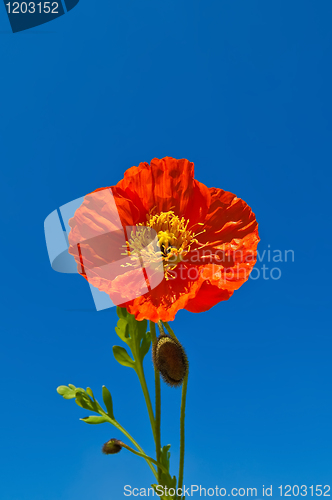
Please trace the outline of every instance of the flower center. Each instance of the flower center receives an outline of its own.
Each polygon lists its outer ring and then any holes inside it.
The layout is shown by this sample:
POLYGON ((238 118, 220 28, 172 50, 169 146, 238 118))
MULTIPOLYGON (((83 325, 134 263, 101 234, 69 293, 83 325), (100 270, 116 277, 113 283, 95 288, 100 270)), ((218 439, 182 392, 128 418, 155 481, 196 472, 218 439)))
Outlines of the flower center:
POLYGON ((146 223, 138 223, 135 233, 133 231, 128 242, 130 248, 131 260, 133 261, 144 254, 144 259, 151 263, 162 257, 165 277, 167 280, 172 277, 169 273, 179 264, 188 253, 194 243, 199 243, 196 236, 201 233, 196 234, 191 230, 188 229, 189 222, 184 217, 180 218, 171 210, 156 215, 148 214, 146 223), (160 250, 154 249, 151 243, 151 236, 146 228, 150 228, 154 230, 158 237, 160 250))
POLYGON ((187 229, 189 224, 189 220, 185 220, 184 217, 180 218, 172 211, 162 212, 157 215, 148 215, 146 226, 152 228, 157 233, 161 252, 165 267, 170 266, 173 268, 179 263, 190 250, 191 245, 198 242, 193 232, 187 229))

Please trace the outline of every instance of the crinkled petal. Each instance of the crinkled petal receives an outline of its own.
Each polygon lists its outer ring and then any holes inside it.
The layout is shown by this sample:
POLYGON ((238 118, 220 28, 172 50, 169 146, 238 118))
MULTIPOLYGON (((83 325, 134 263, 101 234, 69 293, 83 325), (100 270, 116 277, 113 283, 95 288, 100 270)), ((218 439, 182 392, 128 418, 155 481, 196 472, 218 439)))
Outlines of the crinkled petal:
POLYGON ((209 281, 205 281, 200 288, 194 298, 189 300, 185 308, 187 310, 191 312, 197 313, 204 312, 210 309, 214 306, 221 301, 228 300, 234 292, 218 288, 218 286, 212 285, 209 281))
POLYGON ((176 268, 173 274, 174 278, 168 280, 164 280, 155 288, 148 293, 130 302, 123 304, 127 309, 129 313, 134 314, 137 320, 148 319, 155 322, 161 319, 163 321, 170 321, 174 320, 176 313, 181 309, 185 308, 190 299, 194 298, 203 282, 203 280, 200 276, 199 269, 195 266, 187 266, 183 264, 179 264, 176 268))
POLYGON ((124 178, 116 186, 127 193, 128 197, 138 196, 147 212, 159 213, 173 210, 177 216, 188 218, 191 214, 190 226, 205 218, 210 200, 210 194, 208 188, 204 185, 194 180, 194 164, 185 159, 177 160, 173 158, 168 157, 161 159, 154 158, 149 165, 148 163, 140 163, 138 167, 132 167, 125 172, 124 178))
POLYGON ((143 319, 172 321, 177 311, 184 308, 193 312, 203 312, 219 302, 228 299, 248 278, 257 258, 258 226, 255 216, 248 205, 233 194, 216 188, 208 188, 194 179, 194 165, 186 159, 178 160, 168 157, 161 159, 152 159, 151 164, 143 163, 126 171, 123 179, 116 186, 100 189, 86 196, 84 202, 69 222, 71 229, 69 236, 70 252, 75 258, 80 273, 94 286, 107 293, 116 304, 121 304, 139 320, 143 319), (145 223, 149 214, 171 211, 189 221, 188 226, 197 236, 198 243, 194 243, 182 263, 178 264, 172 272, 170 279, 165 279, 157 286, 151 289, 141 267, 132 263, 126 252, 128 236, 126 230, 130 226, 145 223))

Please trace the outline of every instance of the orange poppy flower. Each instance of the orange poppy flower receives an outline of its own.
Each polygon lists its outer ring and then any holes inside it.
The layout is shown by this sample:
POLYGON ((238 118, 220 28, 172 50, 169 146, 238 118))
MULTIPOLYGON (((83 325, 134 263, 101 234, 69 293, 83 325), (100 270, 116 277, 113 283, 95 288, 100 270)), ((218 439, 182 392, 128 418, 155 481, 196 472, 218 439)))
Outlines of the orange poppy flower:
POLYGON ((178 160, 167 157, 162 159, 153 159, 150 164, 142 163, 127 170, 122 180, 115 186, 99 189, 89 194, 70 221, 69 252, 75 257, 79 272, 94 286, 107 293, 115 303, 124 307, 139 320, 148 319, 156 322, 160 319, 167 322, 173 320, 177 311, 183 309, 193 312, 204 312, 219 302, 228 299, 248 278, 257 258, 258 225, 254 214, 246 203, 231 193, 217 188, 208 188, 194 178, 194 164, 185 159, 178 160), (149 228, 158 236, 158 249, 150 260, 150 272, 142 284, 139 258, 129 250, 145 247, 151 241, 143 242, 149 228), (149 280, 158 267, 158 256, 164 278, 156 287, 149 286, 149 280), (127 254, 126 263, 113 267, 108 264, 122 261, 127 254), (135 229, 128 234, 128 225, 135 229))

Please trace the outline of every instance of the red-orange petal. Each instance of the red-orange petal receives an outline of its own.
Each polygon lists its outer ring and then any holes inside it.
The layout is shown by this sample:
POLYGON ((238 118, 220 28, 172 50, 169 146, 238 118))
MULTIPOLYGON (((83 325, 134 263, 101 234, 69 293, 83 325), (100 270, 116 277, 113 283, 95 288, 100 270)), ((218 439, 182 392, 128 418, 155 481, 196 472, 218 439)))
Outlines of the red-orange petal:
POLYGON ((175 279, 164 280, 155 288, 148 293, 129 302, 121 305, 126 307, 129 313, 134 314, 137 320, 148 319, 155 322, 161 319, 163 321, 170 321, 174 320, 176 313, 181 309, 185 308, 190 299, 194 298, 203 282, 198 269, 194 266, 179 264, 176 269, 175 279), (187 275, 196 277, 192 279, 187 275))
POLYGON ((191 312, 197 313, 204 312, 210 309, 215 305, 221 301, 228 300, 232 296, 233 292, 228 290, 220 289, 216 286, 212 285, 209 281, 205 281, 200 288, 198 292, 194 298, 189 300, 185 308, 187 310, 191 312))
POLYGON ((185 159, 178 160, 168 157, 161 159, 154 158, 149 165, 148 163, 140 163, 138 167, 132 167, 126 171, 124 177, 116 186, 127 193, 128 197, 132 198, 134 194, 141 200, 142 204, 147 212, 154 211, 154 213, 167 212, 172 209, 177 215, 185 217, 187 220, 191 214, 191 225, 204 218, 206 214, 210 199, 210 194, 208 188, 204 185, 194 180, 194 164, 185 159))
POLYGON ((259 240, 257 221, 249 206, 233 194, 216 188, 208 188, 194 179, 194 164, 185 159, 179 160, 167 157, 162 159, 153 159, 150 164, 142 163, 127 170, 123 178, 116 186, 100 189, 88 195, 69 223, 72 229, 69 235, 70 253, 75 257, 79 271, 90 283, 108 294, 117 304, 121 303, 139 320, 145 319, 171 321, 178 310, 184 308, 193 312, 200 312, 208 309, 220 301, 226 300, 247 280, 256 260, 256 251, 259 240), (189 226, 195 233, 203 231, 198 237, 199 243, 193 245, 185 261, 175 267, 176 279, 164 280, 155 288, 144 294, 145 283, 141 278, 141 270, 108 266, 121 258, 126 238, 125 227, 145 223, 147 214, 165 212, 170 210, 189 221, 189 226), (190 273, 193 269, 197 271, 197 278, 193 279, 190 273), (133 294, 137 297, 127 301, 133 294), (210 252, 210 257, 205 256, 205 252, 210 252))

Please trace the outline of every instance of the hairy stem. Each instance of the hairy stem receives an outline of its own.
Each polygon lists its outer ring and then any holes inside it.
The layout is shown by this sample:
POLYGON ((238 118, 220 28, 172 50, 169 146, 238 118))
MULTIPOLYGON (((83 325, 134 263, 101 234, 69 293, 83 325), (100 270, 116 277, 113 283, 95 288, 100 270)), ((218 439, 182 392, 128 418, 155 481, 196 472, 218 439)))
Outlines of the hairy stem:
POLYGON ((148 460, 156 465, 157 465, 157 467, 161 469, 167 474, 168 472, 167 468, 160 463, 148 456, 139 452, 138 452, 130 447, 124 443, 120 441, 119 440, 119 444, 124 448, 136 455, 148 460))
MULTIPOLYGON (((180 414, 180 452, 179 471, 178 484, 178 488, 182 488, 183 484, 184 465, 185 447, 185 415, 186 401, 188 378, 189 370, 188 370, 182 385, 181 409, 180 414)), ((177 338, 172 329, 167 322, 163 322, 166 329, 170 336, 176 339, 177 338)))
POLYGON ((180 452, 179 471, 178 484, 178 488, 182 488, 183 484, 184 465, 185 447, 185 415, 186 399, 187 391, 188 375, 188 371, 183 382, 182 391, 181 405, 180 422, 180 452))
POLYGON ((160 334, 163 335, 165 333, 163 328, 163 324, 161 320, 159 320, 157 324, 159 329, 160 334))
MULTIPOLYGON (((160 462, 161 446, 160 423, 161 425, 161 398, 160 377, 159 372, 156 367, 154 367, 155 373, 155 436, 156 452, 156 456, 157 462, 160 462)), ((153 345, 156 341, 156 331, 155 324, 150 320, 150 327, 152 343, 153 345)), ((160 468, 158 468, 158 482, 160 485, 161 472, 160 468)))
POLYGON ((167 322, 162 322, 170 336, 177 340, 177 338, 174 332, 167 322))
POLYGON ((149 466, 153 473, 157 481, 158 481, 158 475, 150 460, 146 455, 144 451, 135 440, 118 422, 114 420, 110 419, 105 415, 105 418, 108 418, 110 422, 111 423, 127 437, 137 449, 144 457, 149 466))
POLYGON ((139 379, 143 392, 148 412, 154 440, 156 440, 155 418, 154 415, 151 401, 150 396, 147 385, 143 367, 142 363, 137 363, 137 367, 135 370, 139 379))

